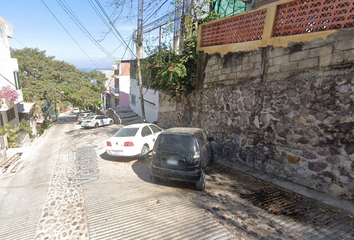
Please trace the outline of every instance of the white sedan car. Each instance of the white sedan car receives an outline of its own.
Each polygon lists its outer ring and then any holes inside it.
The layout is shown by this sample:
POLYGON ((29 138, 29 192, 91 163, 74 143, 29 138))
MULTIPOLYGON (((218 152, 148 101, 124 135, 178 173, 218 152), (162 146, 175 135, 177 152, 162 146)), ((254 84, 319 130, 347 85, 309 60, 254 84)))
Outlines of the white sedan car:
POLYGON ((94 127, 96 128, 100 126, 104 126, 107 125, 115 123, 114 122, 114 120, 105 116, 101 115, 96 115, 94 116, 90 116, 85 119, 81 122, 81 127, 86 128, 90 128, 94 127))
POLYGON ((135 124, 126 126, 121 129, 113 135, 113 137, 109 138, 106 143, 106 151, 108 155, 115 156, 139 156, 145 159, 148 157, 148 154, 152 149, 157 136, 164 130, 159 127, 153 124, 149 123, 142 123, 140 124, 135 124))

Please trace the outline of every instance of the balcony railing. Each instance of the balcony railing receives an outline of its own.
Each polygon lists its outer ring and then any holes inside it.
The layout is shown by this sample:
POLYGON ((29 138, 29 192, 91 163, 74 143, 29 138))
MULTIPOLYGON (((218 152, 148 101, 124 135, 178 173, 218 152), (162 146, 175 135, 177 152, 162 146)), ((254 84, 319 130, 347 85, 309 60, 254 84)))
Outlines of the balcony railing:
POLYGON ((119 88, 111 88, 110 91, 110 93, 115 94, 119 94, 119 88))
POLYGON ((201 25, 198 31, 198 50, 208 52, 206 53, 219 52, 224 54, 230 51, 236 51, 249 50, 268 45, 279 46, 285 46, 290 42, 310 41, 316 39, 325 37, 333 33, 339 29, 350 28, 354 28, 354 0, 284 0, 266 5, 254 11, 240 14, 201 25), (286 41, 283 37, 287 37, 286 41))

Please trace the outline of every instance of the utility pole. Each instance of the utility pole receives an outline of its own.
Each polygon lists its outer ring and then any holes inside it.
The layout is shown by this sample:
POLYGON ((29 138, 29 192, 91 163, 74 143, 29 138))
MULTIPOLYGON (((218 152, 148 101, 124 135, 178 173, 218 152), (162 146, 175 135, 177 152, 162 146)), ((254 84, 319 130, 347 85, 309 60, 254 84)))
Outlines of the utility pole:
POLYGON ((138 5, 138 17, 137 28, 137 32, 135 32, 136 47, 137 55, 137 77, 140 93, 141 109, 142 117, 142 121, 146 123, 145 114, 144 102, 143 93, 142 78, 141 74, 140 61, 143 57, 143 0, 139 0, 138 5))

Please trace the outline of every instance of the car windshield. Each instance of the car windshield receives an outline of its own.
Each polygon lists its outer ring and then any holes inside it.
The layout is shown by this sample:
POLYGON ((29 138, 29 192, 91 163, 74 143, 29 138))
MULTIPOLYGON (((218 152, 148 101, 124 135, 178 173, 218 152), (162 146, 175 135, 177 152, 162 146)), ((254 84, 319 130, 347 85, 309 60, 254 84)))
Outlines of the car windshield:
POLYGON ((163 135, 159 135, 157 142, 158 146, 159 146, 159 150, 163 151, 180 152, 190 152, 199 151, 199 148, 197 143, 195 137, 188 135, 187 135, 165 134, 163 135))
POLYGON ((90 116, 85 119, 94 119, 96 117, 94 116, 90 116))
POLYGON ((139 128, 123 128, 118 131, 118 132, 114 134, 114 137, 131 137, 135 136, 139 128))

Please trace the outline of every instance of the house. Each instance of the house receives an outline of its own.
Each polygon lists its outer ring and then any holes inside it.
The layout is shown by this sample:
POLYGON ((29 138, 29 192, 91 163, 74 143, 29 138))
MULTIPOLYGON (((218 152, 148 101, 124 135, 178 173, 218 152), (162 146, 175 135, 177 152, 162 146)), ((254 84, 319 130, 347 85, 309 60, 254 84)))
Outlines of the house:
POLYGON ((104 105, 106 109, 119 106, 119 84, 115 76, 117 76, 119 72, 119 70, 117 70, 117 65, 112 65, 112 69, 110 70, 101 70, 99 71, 106 75, 107 80, 105 82, 105 90, 103 94, 102 93, 102 98, 104 101, 104 105))
MULTIPOLYGON (((10 48, 8 38, 12 38, 13 36, 12 26, 2 18, 0 17, 0 85, 0 90, 2 93, 0 104, 1 102, 0 111, 0 126, 4 126, 5 124, 9 124, 13 126, 13 127, 19 124, 21 118, 26 116, 30 111, 34 104, 35 103, 27 103, 23 102, 23 95, 21 89, 21 83, 19 77, 19 72, 18 63, 17 59, 11 58, 10 48), (16 96, 18 97, 12 97, 9 95, 16 96)), ((0 145, 1 151, 6 148, 4 141, 0 141, 0 145)), ((0 163, 2 159, 0 156, 0 163)))

